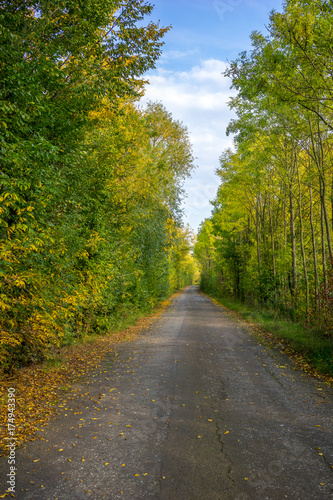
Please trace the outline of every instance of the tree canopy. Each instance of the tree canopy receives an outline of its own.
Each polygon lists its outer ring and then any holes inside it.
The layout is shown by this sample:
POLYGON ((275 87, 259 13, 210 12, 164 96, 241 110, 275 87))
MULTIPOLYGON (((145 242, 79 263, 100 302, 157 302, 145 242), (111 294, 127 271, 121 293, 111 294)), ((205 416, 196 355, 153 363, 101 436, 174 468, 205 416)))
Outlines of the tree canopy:
POLYGON ((212 217, 204 223, 199 233, 196 251, 203 255, 202 246, 211 254, 210 268, 203 264, 203 287, 256 304, 269 307, 291 318, 320 326, 323 333, 331 335, 333 327, 332 290, 333 263, 332 242, 333 215, 332 126, 333 109, 332 78, 332 38, 333 22, 331 1, 287 0, 281 13, 271 12, 267 37, 255 31, 251 36, 252 50, 248 53, 244 52, 230 64, 224 75, 231 77, 232 87, 237 90, 237 96, 230 100, 230 107, 236 111, 236 118, 229 124, 228 132, 235 134, 235 149, 224 152, 220 159, 220 168, 216 171, 222 181, 216 197, 212 217))
POLYGON ((142 110, 135 104, 145 88, 144 73, 154 65, 161 52, 163 37, 168 29, 146 19, 152 12, 152 5, 142 0, 47 0, 43 1, 9 0, 0 2, 0 252, 0 359, 5 370, 52 355, 54 347, 72 342, 78 337, 94 332, 108 332, 120 318, 140 310, 147 310, 158 300, 191 281, 195 269, 189 253, 191 237, 180 221, 180 204, 182 197, 182 182, 193 168, 192 151, 186 128, 172 117, 160 103, 152 103, 142 110))

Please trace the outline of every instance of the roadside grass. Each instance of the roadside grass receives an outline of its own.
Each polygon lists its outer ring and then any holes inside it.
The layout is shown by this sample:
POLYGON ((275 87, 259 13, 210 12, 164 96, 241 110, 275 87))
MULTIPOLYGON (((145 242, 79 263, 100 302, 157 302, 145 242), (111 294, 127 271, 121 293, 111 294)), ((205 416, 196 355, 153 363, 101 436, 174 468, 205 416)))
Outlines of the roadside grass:
POLYGON ((287 320, 278 316, 276 312, 257 308, 229 298, 224 298, 218 297, 213 294, 207 294, 219 304, 236 313, 254 328, 255 333, 265 337, 275 344, 279 343, 283 345, 284 352, 293 357, 307 372, 312 371, 322 376, 327 377, 333 381, 333 338, 326 335, 319 327, 304 325, 287 320))

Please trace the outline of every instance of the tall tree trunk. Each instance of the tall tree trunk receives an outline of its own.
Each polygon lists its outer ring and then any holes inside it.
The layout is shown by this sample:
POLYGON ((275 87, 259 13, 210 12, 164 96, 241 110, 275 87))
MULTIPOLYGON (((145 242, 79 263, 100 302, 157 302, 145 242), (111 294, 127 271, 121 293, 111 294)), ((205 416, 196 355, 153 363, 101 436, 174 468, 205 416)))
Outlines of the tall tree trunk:
POLYGON ((323 212, 324 220, 326 231, 328 249, 330 261, 332 266, 333 266, 333 253, 332 248, 331 235, 330 224, 327 210, 326 201, 326 184, 325 180, 322 176, 320 179, 320 195, 322 208, 323 212))
POLYGON ((310 206, 310 214, 311 236, 312 240, 313 260, 314 275, 315 285, 315 306, 316 310, 318 309, 319 291, 319 283, 318 268, 317 255, 316 244, 314 224, 313 217, 313 195, 312 186, 313 185, 309 184, 310 206))
POLYGON ((333 177, 332 175, 331 190, 331 216, 332 230, 333 232, 333 177))
MULTIPOLYGON (((259 283, 260 285, 261 283, 261 247, 260 228, 260 217, 259 213, 258 202, 257 201, 256 208, 256 231, 257 251, 258 275, 259 283)), ((261 297, 260 295, 260 299, 261 301, 261 297)))
POLYGON ((325 295, 326 297, 327 289, 327 271, 326 254, 326 250, 325 245, 326 247, 325 236, 325 228, 324 215, 323 206, 321 203, 321 239, 322 255, 323 275, 323 281, 324 285, 325 295))
POLYGON ((274 301, 276 302, 277 298, 276 283, 276 272, 275 251, 275 246, 274 231, 273 222, 272 211, 271 202, 269 202, 269 209, 270 229, 271 242, 272 260, 272 266, 274 282, 274 301))
MULTIPOLYGON (((287 213, 287 189, 285 185, 284 187, 284 198, 283 209, 284 229, 284 241, 283 256, 285 256, 288 250, 288 238, 287 234, 288 230, 287 213)), ((288 287, 288 279, 285 273, 284 272, 283 279, 283 283, 285 297, 287 295, 288 287)))
POLYGON ((296 244, 295 221, 294 206, 294 202, 292 190, 292 186, 290 184, 290 194, 289 192, 290 200, 290 228, 291 246, 292 268, 292 274, 291 293, 294 299, 297 292, 297 259, 296 244))
POLYGON ((309 301, 310 303, 309 296, 309 283, 307 266, 306 255, 304 245, 304 226, 302 210, 302 197, 301 184, 300 180, 299 171, 298 172, 299 197, 299 204, 298 202, 299 209, 300 231, 300 240, 302 260, 305 286, 306 298, 306 317, 307 323, 309 320, 309 301))

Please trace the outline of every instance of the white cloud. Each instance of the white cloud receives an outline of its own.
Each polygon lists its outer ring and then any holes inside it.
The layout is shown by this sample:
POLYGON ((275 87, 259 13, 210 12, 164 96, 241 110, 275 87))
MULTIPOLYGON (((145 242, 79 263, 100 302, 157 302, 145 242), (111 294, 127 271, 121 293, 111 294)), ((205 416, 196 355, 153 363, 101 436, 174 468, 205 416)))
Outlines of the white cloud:
POLYGON ((214 59, 210 59, 202 62, 201 66, 196 66, 190 71, 181 73, 181 77, 186 80, 201 82, 205 81, 206 83, 210 84, 213 82, 220 87, 226 87, 226 79, 221 75, 225 70, 227 66, 225 62, 218 60, 214 59))
POLYGON ((197 50, 181 51, 175 50, 172 50, 163 52, 162 53, 159 59, 159 63, 161 64, 168 61, 178 59, 184 59, 194 55, 197 54, 197 50))
POLYGON ((147 101, 161 101, 168 111, 172 113, 174 119, 181 121, 188 129, 198 167, 191 179, 186 181, 185 187, 188 193, 188 197, 184 204, 185 212, 189 223, 195 230, 203 219, 210 216, 211 207, 208 201, 214 198, 218 184, 218 180, 214 173, 218 165, 218 158, 223 150, 232 145, 232 140, 225 135, 226 128, 233 115, 227 104, 234 92, 230 90, 230 80, 222 75, 227 66, 225 62, 215 59, 208 59, 195 66, 188 71, 167 71, 161 68, 148 76, 150 84, 146 88, 146 94, 142 101, 143 106, 147 101))

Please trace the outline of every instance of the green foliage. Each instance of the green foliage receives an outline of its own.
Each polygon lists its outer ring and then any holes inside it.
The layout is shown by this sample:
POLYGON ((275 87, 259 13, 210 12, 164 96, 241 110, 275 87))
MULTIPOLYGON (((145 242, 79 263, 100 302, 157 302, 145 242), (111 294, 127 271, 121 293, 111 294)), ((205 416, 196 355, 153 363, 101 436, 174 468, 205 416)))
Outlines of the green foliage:
MULTIPOLYGON (((153 8, 142 0, 105 0, 21 1, 0 1, 0 163, 0 304, 1 316, 0 359, 5 370, 52 355, 54 348, 90 332, 107 332, 119 317, 151 306, 175 287, 169 283, 178 250, 177 238, 169 232, 170 223, 180 231, 179 206, 182 193, 181 182, 192 170, 192 153, 186 129, 172 118, 160 104, 152 104, 143 112, 135 108, 134 101, 144 90, 142 74, 154 64, 160 53, 163 36, 168 28, 160 28, 152 22, 144 27, 144 19, 153 8)), ((176 274, 181 274, 188 258, 182 254, 176 274)))
POLYGON ((195 253, 201 263, 201 288, 222 297, 234 299, 281 314, 308 329, 309 339, 314 335, 320 338, 332 355, 331 339, 333 334, 332 281, 333 174, 332 111, 333 96, 331 79, 332 63, 331 57, 333 21, 331 9, 326 1, 313 2, 290 0, 285 3, 283 13, 271 13, 268 37, 256 32, 252 34, 252 52, 240 54, 237 60, 232 62, 226 72, 238 94, 229 101, 237 116, 228 127, 229 133, 235 134, 235 151, 226 150, 221 156, 218 173, 221 183, 215 199, 213 216, 203 224, 199 232, 195 253))

